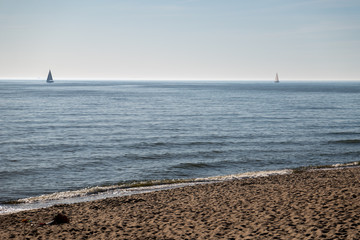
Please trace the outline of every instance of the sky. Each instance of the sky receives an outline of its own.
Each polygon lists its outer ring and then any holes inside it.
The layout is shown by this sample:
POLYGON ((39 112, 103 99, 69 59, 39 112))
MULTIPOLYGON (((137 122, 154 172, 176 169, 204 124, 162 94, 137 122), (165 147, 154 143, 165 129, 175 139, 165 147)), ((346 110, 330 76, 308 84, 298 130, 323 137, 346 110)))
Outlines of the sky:
POLYGON ((360 80, 360 0, 152 0, 0 0, 0 79, 45 79, 50 68, 55 79, 180 80, 262 80, 273 79, 278 71, 280 80, 360 80))

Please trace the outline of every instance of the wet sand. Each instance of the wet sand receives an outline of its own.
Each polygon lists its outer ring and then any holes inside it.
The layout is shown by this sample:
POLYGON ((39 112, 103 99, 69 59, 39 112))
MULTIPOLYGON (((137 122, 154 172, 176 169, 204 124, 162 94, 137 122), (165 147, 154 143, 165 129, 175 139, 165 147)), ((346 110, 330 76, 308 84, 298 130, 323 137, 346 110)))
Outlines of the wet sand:
POLYGON ((48 208, 21 212, 7 215, 0 215, 0 239, 360 239, 360 167, 334 170, 321 170, 260 178, 228 181, 220 183, 200 185, 124 197, 112 198, 97 201, 67 205, 59 205, 48 208), (51 221, 57 213, 63 213, 70 218, 70 223, 54 225, 40 225, 51 221))

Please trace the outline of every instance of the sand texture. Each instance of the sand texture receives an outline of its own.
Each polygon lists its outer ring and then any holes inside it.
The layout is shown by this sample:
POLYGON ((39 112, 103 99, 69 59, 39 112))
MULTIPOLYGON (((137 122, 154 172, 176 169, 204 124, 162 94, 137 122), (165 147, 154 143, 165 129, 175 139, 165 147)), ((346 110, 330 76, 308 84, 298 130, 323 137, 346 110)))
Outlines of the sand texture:
POLYGON ((59 205, 49 208, 22 212, 0 216, 0 239, 360 239, 360 168, 347 168, 344 169, 295 173, 288 175, 264 177, 255 179, 237 180, 219 183, 194 186, 136 195, 68 205, 59 205), (54 225, 39 225, 50 221, 58 213, 63 213, 70 218, 70 223, 54 225))

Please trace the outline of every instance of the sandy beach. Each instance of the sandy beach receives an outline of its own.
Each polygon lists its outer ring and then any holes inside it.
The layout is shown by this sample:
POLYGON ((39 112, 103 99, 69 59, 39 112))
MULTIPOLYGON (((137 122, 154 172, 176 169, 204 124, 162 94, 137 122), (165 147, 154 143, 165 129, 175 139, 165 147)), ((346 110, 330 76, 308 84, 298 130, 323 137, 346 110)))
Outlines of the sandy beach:
POLYGON ((212 184, 199 185, 175 189, 136 195, 68 205, 58 205, 53 207, 0 216, 0 239, 360 239, 360 167, 330 170, 320 170, 282 175, 241 180, 235 180, 212 184), (69 217, 70 223, 47 225, 57 213, 62 213, 69 217))

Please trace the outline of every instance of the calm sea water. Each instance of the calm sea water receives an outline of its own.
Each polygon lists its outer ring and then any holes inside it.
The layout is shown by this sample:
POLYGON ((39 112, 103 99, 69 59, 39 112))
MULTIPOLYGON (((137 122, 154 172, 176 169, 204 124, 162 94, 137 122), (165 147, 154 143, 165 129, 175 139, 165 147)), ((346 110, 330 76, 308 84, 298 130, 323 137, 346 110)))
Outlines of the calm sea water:
POLYGON ((146 180, 183 179, 224 175, 246 172, 292 168, 302 166, 351 162, 360 160, 360 82, 337 83, 293 82, 275 84, 271 82, 131 82, 109 81, 57 81, 53 84, 47 84, 41 81, 0 81, 0 202, 95 186, 146 180))

